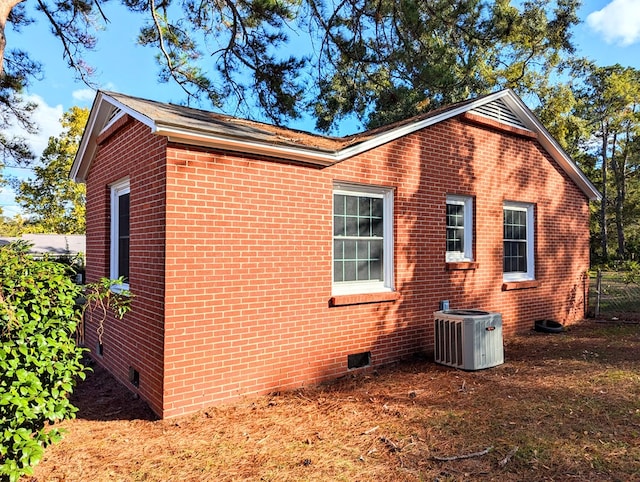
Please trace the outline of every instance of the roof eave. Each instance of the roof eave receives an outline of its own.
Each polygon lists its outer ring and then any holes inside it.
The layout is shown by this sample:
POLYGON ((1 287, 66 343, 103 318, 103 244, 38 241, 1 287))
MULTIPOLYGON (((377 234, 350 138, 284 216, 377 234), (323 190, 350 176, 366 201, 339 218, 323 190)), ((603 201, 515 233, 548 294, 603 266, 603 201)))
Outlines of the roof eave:
POLYGON ((90 114, 87 120, 80 143, 70 170, 69 177, 76 182, 85 182, 89 167, 97 147, 96 141, 98 134, 95 127, 97 122, 98 117, 100 117, 100 106, 102 103, 102 93, 98 92, 91 107, 90 114))
POLYGON ((111 112, 111 107, 117 107, 122 111, 123 115, 128 114, 148 126, 154 131, 154 124, 153 120, 141 114, 115 99, 104 92, 98 91, 91 108, 89 117, 75 157, 70 172, 69 177, 75 181, 81 183, 85 182, 92 162, 98 147, 98 138, 103 131, 107 128, 106 122, 111 112))
POLYGON ((509 89, 504 91, 505 95, 504 101, 508 103, 509 106, 520 114, 523 121, 537 136, 539 142, 562 168, 573 181, 591 201, 601 201, 602 195, 571 158, 544 126, 517 95, 509 89))
POLYGON ((290 145, 249 140, 245 138, 221 135, 168 124, 164 124, 138 112, 109 95, 102 92, 97 93, 80 145, 70 172, 70 177, 78 182, 84 182, 97 149, 97 138, 104 129, 97 126, 104 126, 113 106, 148 126, 154 134, 167 137, 169 141, 263 156, 321 167, 327 167, 375 148, 417 131, 457 116, 485 104, 501 98, 520 115, 524 123, 534 132, 542 145, 590 200, 600 200, 602 196, 595 187, 515 93, 507 89, 483 97, 418 121, 387 130, 367 139, 333 151, 316 147, 290 145))
POLYGON ((270 157, 287 161, 293 161, 323 167, 328 167, 342 160, 341 156, 338 152, 309 148, 301 148, 261 142, 256 142, 232 137, 215 135, 177 127, 159 124, 155 124, 154 134, 167 137, 170 142, 193 145, 210 148, 270 157))

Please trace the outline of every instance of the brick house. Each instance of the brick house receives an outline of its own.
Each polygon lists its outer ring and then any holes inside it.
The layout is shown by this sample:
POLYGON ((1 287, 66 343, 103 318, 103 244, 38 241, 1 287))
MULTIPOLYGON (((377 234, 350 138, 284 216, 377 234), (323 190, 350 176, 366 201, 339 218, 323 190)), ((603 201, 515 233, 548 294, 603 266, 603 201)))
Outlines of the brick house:
POLYGON ((587 299, 589 256, 589 201, 599 199, 599 193, 513 91, 506 90, 343 139, 318 136, 203 111, 106 92, 98 92, 70 176, 87 185, 87 280, 124 275, 135 297, 132 310, 123 320, 107 319, 102 344, 98 346, 94 327, 88 326, 85 337, 95 359, 146 400, 159 417, 177 416, 237 397, 317 383, 366 366, 377 366, 433 348, 433 315, 441 300, 449 300, 452 308, 478 308, 502 313, 505 336, 531 328, 535 319, 554 319, 568 324, 584 317, 587 299))

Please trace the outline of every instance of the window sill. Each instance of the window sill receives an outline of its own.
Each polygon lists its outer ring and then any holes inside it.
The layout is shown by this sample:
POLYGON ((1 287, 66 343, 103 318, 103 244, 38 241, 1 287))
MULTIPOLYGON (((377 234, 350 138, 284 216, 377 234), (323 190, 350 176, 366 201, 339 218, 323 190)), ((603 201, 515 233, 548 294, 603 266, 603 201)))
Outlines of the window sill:
POLYGON ((447 271, 462 270, 474 270, 478 268, 478 262, 446 262, 445 266, 447 271))
POLYGON ((361 294, 343 295, 332 296, 329 300, 329 306, 332 307, 362 304, 386 302, 392 302, 398 300, 400 297, 400 293, 396 291, 391 292, 385 292, 361 294))
POLYGON ((541 285, 540 281, 534 280, 528 281, 518 281, 504 282, 502 286, 502 291, 507 291, 524 289, 528 289, 537 288, 541 285))

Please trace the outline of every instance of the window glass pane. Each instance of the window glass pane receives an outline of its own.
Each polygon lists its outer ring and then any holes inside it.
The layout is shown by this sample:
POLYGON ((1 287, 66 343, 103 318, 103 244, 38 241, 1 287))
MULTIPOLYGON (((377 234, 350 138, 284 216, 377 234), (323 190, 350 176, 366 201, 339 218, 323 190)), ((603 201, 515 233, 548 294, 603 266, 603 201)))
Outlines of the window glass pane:
POLYGON ((505 242, 505 271, 510 272, 527 272, 527 266, 526 243, 520 242, 505 242))
POLYGON ((118 277, 123 277, 128 279, 129 275, 129 241, 128 237, 126 238, 120 238, 119 242, 118 251, 118 277))
POLYGON ((334 216, 334 236, 344 236, 346 227, 345 226, 345 218, 342 216, 334 216))
POLYGON ((370 243, 370 258, 373 260, 382 260, 383 256, 383 241, 381 240, 372 240, 370 243))
POLYGON ((371 222, 371 236, 376 237, 380 237, 380 238, 384 236, 384 227, 383 220, 380 216, 380 218, 373 218, 371 222))
POLYGON ((359 230, 358 232, 359 236, 364 237, 369 237, 371 233, 370 234, 371 226, 370 219, 368 218, 359 218, 358 222, 359 226, 359 230))
POLYGON ((515 269, 520 272, 527 272, 527 248, 526 243, 521 242, 517 244, 516 253, 516 260, 517 264, 515 269))
POLYGON ((447 251, 453 252, 451 251, 464 252, 464 232, 463 228, 447 228, 447 240, 446 238, 447 246, 447 251))
POLYGON ((343 270, 343 262, 341 261, 335 260, 334 263, 334 281, 339 282, 344 281, 343 270))
POLYGON ((357 255, 358 265, 358 280, 365 281, 370 279, 369 270, 370 257, 369 250, 369 241, 359 241, 357 244, 357 249, 358 257, 357 255))
POLYGON ((464 211, 465 207, 463 204, 453 203, 447 203, 446 210, 446 250, 449 252, 453 252, 464 253, 464 211))
POLYGON ((359 233, 358 220, 357 216, 348 216, 345 220, 346 226, 346 230, 345 235, 348 236, 358 236, 359 233))
POLYGON ((371 215, 372 217, 382 219, 383 217, 383 209, 384 203, 383 199, 379 198, 372 198, 371 201, 371 215))
POLYGON ((118 196, 118 275, 127 278, 129 277, 129 234, 130 230, 129 215, 129 193, 118 196))
POLYGON ((384 202, 383 198, 363 195, 350 195, 334 195, 334 281, 338 282, 361 281, 383 281, 383 252, 384 222, 383 218, 384 202), (342 203, 344 209, 338 208, 337 203, 342 203))
POLYGON ((371 214, 371 199, 366 197, 360 197, 359 200, 359 215, 365 217, 369 217, 371 214))
POLYGON ((505 273, 516 273, 514 272, 526 273, 528 268, 527 249, 527 214, 526 210, 518 209, 504 209, 504 257, 503 268, 505 273))
POLYGON ((118 196, 118 200, 119 232, 119 236, 129 236, 129 193, 118 196))
POLYGON ((334 259, 337 260, 342 260, 344 257, 344 241, 338 240, 334 240, 334 259))
POLYGON ((460 227, 464 226, 464 206, 456 204, 447 204, 447 226, 456 227, 460 227))
POLYGON ((345 196, 343 195, 335 194, 334 197, 334 214, 344 214, 345 210, 345 196))
POLYGON ((345 214, 352 216, 357 216, 358 214, 358 198, 355 196, 345 196, 346 198, 346 205, 345 214))
POLYGON ((373 280, 383 280, 383 263, 381 258, 377 260, 372 260, 370 264, 370 278, 373 280))
POLYGON ((357 263, 357 279, 360 281, 366 281, 370 279, 369 274, 369 263, 366 261, 362 262, 357 263))
POLYGON ((354 281, 358 278, 356 278, 357 266, 357 262, 355 261, 345 261, 344 264, 344 272, 343 281, 354 281))
POLYGON ((356 244, 358 243, 354 240, 345 240, 344 242, 343 240, 343 245, 344 253, 343 258, 353 260, 357 259, 356 244))

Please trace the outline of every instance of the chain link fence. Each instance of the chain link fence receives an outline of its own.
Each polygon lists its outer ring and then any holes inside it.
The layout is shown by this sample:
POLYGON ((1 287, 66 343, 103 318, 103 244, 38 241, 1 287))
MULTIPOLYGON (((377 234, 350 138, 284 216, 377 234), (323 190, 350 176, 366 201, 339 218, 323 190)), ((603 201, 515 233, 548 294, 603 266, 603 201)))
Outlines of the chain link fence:
POLYGON ((608 319, 618 319, 624 321, 640 321, 640 282, 630 277, 625 272, 611 271, 598 271, 590 274, 589 307, 588 313, 589 317, 608 319))

